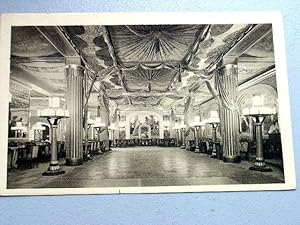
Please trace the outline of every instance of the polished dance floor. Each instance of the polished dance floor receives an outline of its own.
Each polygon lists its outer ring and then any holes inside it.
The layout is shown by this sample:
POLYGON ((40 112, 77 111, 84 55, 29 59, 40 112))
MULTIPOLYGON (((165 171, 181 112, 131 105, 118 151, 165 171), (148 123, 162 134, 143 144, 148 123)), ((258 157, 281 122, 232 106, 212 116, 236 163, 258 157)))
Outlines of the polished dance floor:
POLYGON ((8 174, 8 188, 66 188, 99 187, 125 187, 148 186, 166 186, 189 185, 206 185, 229 184, 248 184, 271 183, 277 183, 284 182, 283 173, 280 169, 273 168, 273 172, 265 173, 247 170, 252 163, 244 161, 239 164, 235 164, 225 163, 220 160, 209 158, 206 154, 195 153, 177 148, 149 147, 135 147, 133 148, 117 148, 112 151, 96 157, 80 166, 74 167, 61 166, 67 172, 62 175, 51 177, 47 177, 40 175, 47 169, 48 163, 39 164, 38 168, 35 168, 22 171, 13 171, 8 174))

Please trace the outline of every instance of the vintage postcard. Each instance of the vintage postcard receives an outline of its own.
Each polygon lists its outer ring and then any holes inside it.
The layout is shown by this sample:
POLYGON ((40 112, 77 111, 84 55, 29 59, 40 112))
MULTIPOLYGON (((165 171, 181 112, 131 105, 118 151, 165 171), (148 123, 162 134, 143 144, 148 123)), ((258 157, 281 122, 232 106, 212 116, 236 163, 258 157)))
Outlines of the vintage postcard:
POLYGON ((92 14, 2 14, 0 20, 1 108, 0 195, 40 195, 195 192, 274 190, 287 190, 296 188, 284 35, 282 16, 276 12, 254 12, 200 13, 114 13, 92 14))

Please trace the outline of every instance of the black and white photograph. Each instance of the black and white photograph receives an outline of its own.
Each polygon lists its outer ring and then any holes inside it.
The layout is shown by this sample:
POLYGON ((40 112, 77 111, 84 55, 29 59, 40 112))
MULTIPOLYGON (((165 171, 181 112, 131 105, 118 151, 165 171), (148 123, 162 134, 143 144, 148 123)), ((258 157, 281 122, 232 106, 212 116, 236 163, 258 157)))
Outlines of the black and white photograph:
POLYGON ((174 192, 279 190, 295 188, 295 175, 283 33, 278 17, 231 16, 212 19, 213 13, 208 16, 193 14, 187 16, 182 15, 110 14, 9 15, 1 19, 1 94, 8 97, 1 101, 1 155, 1 194, 8 195, 139 193, 174 192))

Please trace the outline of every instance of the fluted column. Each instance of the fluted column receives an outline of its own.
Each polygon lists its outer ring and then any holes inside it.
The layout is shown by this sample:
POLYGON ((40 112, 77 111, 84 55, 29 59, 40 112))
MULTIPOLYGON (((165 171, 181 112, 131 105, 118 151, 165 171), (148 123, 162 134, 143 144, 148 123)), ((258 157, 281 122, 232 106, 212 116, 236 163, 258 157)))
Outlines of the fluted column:
POLYGON ((79 63, 75 64, 72 63, 68 64, 68 60, 66 60, 67 64, 65 69, 65 73, 67 78, 67 85, 68 89, 67 94, 67 107, 70 114, 70 117, 68 121, 67 132, 67 144, 66 165, 71 166, 81 165, 83 158, 83 97, 83 67, 79 63))
POLYGON ((102 132, 100 133, 100 137, 101 139, 104 143, 105 148, 104 151, 109 151, 109 132, 108 127, 110 122, 109 121, 109 112, 108 103, 108 99, 104 93, 100 92, 98 97, 98 101, 100 108, 100 114, 101 120, 105 125, 103 128, 102 132))
POLYGON ((182 149, 186 149, 186 128, 181 128, 181 137, 182 143, 181 147, 182 149))
POLYGON ((175 123, 175 114, 173 109, 171 109, 170 112, 170 131, 169 129, 170 133, 170 138, 176 138, 176 130, 174 129, 175 123))
POLYGON ((237 97, 238 77, 238 69, 237 64, 235 60, 227 62, 226 63, 224 59, 219 67, 219 72, 217 75, 219 79, 221 87, 222 85, 223 91, 220 87, 218 88, 220 99, 220 110, 221 128, 223 148, 223 161, 226 162, 235 163, 240 162, 239 136, 239 117, 238 112, 234 105, 236 101, 237 97))

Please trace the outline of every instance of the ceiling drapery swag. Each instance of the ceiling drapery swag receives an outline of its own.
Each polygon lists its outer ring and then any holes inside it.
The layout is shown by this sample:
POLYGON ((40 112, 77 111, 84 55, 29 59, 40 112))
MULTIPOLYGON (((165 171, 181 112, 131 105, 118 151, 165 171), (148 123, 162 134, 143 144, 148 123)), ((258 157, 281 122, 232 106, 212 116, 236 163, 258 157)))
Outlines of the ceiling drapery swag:
POLYGON ((117 122, 118 116, 118 110, 119 109, 115 108, 112 114, 112 119, 111 117, 112 123, 113 123, 117 122))
POLYGON ((126 66, 120 63, 119 64, 120 69, 124 70, 125 71, 130 71, 135 70, 139 68, 141 68, 145 70, 159 70, 164 68, 169 69, 178 69, 179 67, 180 66, 169 63, 147 63, 149 64, 142 63, 138 63, 134 65, 130 66, 126 66))

